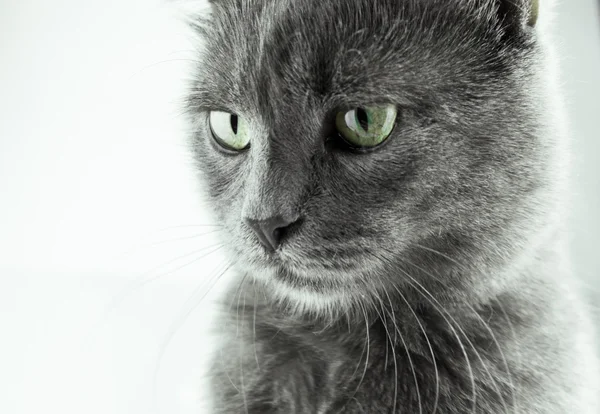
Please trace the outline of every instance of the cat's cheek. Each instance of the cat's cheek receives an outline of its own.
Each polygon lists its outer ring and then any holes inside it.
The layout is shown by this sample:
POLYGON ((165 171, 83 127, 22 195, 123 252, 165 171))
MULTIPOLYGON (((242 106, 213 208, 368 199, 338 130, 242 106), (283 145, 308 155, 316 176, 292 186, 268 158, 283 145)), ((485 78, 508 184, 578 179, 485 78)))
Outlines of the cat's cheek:
POLYGON ((245 172, 245 161, 248 154, 227 154, 219 150, 216 143, 212 143, 210 137, 206 137, 203 142, 199 143, 196 152, 197 165, 201 172, 201 178, 207 185, 210 189, 210 196, 218 200, 235 198, 243 188, 245 172))

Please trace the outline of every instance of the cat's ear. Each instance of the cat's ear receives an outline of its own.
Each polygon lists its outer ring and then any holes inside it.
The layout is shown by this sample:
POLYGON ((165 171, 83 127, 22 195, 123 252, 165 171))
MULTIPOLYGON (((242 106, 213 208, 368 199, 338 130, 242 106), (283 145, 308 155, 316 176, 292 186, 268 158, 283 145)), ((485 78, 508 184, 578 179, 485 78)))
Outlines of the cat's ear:
POLYGON ((511 31, 516 31, 521 30, 527 27, 534 28, 538 20, 539 10, 539 0, 495 0, 497 4, 499 15, 505 27, 511 31))

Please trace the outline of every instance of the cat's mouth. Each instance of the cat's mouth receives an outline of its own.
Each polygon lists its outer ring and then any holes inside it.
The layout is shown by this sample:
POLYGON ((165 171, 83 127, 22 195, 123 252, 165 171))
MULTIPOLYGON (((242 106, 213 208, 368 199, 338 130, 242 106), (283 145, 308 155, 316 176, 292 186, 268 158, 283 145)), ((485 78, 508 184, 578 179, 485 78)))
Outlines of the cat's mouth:
POLYGON ((307 248, 298 244, 292 245, 287 244, 272 253, 258 252, 254 255, 247 255, 247 252, 240 252, 241 257, 253 275, 267 283, 273 283, 279 287, 289 291, 331 295, 335 291, 341 291, 347 286, 356 283, 355 279, 360 279, 366 271, 373 270, 374 264, 362 255, 353 250, 347 249, 319 249, 307 248))
POLYGON ((287 283, 295 285, 304 284, 308 280, 306 277, 302 277, 299 273, 294 271, 287 267, 282 265, 278 265, 280 266, 276 266, 273 276, 278 281, 287 283))
POLYGON ((331 260, 326 264, 310 259, 295 252, 281 255, 276 255, 251 261, 250 271, 256 279, 264 283, 275 296, 311 310, 328 309, 332 306, 342 306, 354 295, 369 288, 365 283, 365 273, 376 271, 376 266, 372 263, 368 265, 359 261, 343 260, 338 261, 331 260))
POLYGON ((280 265, 275 268, 274 276, 277 280, 290 282, 294 284, 303 284, 307 281, 315 281, 321 279, 315 273, 311 272, 301 271, 284 265, 280 265))
POLYGON ((338 278, 332 277, 317 270, 311 271, 301 271, 284 266, 277 266, 273 273, 273 277, 276 282, 286 285, 291 288, 316 294, 321 294, 330 293, 332 290, 340 287, 338 278))

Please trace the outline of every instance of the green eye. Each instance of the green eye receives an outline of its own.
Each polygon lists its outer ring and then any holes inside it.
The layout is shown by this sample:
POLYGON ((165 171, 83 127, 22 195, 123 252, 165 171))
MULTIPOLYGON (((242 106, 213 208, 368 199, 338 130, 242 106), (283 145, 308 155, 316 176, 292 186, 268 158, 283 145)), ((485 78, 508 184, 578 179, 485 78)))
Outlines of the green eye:
POLYGON ((397 108, 393 105, 386 105, 384 106, 375 106, 360 108, 356 108, 346 112, 339 112, 336 116, 336 128, 346 142, 356 148, 372 148, 384 142, 390 135, 396 122, 397 114, 397 108))
POLYGON ((218 111, 211 111, 209 115, 210 128, 213 136, 216 142, 226 149, 236 151, 241 151, 247 149, 250 144, 248 127, 243 118, 235 114, 218 111))

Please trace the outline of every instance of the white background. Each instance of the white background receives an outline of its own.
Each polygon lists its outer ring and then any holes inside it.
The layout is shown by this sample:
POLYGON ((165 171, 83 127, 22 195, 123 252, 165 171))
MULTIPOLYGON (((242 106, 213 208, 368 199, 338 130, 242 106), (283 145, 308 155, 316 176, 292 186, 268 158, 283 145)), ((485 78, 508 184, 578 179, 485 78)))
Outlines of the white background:
MULTIPOLYGON (((70 413, 202 413, 202 372, 210 340, 202 330, 210 319, 210 301, 202 297, 225 262, 216 246, 200 199, 194 169, 185 146, 185 123, 178 105, 195 56, 193 46, 177 16, 177 9, 158 0, 105 0, 94 2, 71 0, 0 0, 0 412, 9 414, 70 413), (198 304, 188 318, 184 315, 198 304)), ((597 291, 600 258, 597 253, 600 237, 600 190, 598 117, 600 113, 600 37, 594 0, 569 0, 559 7, 556 28, 573 131, 575 208, 572 220, 574 265, 590 284, 590 295, 597 291)))

